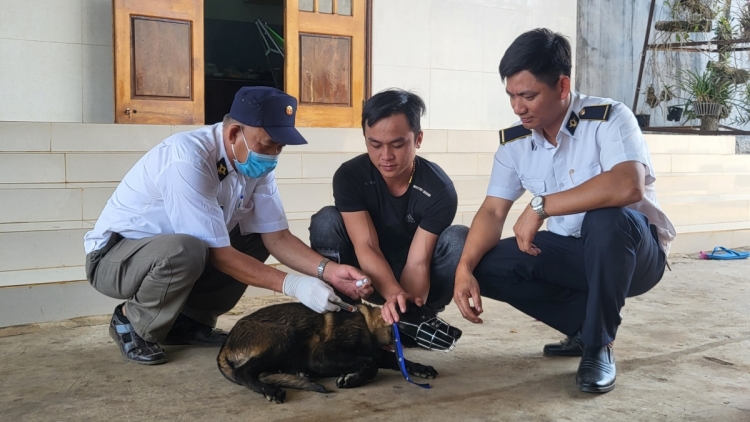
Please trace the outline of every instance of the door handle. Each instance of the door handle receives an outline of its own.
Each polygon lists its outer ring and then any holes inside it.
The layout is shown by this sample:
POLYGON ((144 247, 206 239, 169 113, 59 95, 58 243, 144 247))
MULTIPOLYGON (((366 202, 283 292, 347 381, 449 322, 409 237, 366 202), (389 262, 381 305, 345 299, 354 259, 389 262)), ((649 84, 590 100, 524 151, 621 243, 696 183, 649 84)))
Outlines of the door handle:
POLYGON ((126 108, 125 110, 125 114, 128 115, 132 114, 130 113, 132 112, 133 114, 137 113, 137 110, 133 109, 131 112, 131 109, 130 108, 126 108))

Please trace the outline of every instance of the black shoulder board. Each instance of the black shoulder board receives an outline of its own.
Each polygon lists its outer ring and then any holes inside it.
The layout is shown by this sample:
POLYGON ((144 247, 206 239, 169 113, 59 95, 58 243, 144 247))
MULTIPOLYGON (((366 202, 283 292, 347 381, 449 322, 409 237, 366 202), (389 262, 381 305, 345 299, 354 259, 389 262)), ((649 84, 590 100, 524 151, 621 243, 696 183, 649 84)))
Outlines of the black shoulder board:
POLYGON ((504 145, 511 142, 531 135, 531 130, 525 128, 521 125, 511 127, 500 131, 500 144, 504 145))
POLYGON ((580 120, 590 120, 607 121, 608 119, 612 104, 604 104, 598 105, 585 107, 581 110, 579 114, 580 120))
POLYGON ((228 175, 228 169, 224 158, 221 158, 217 163, 217 171, 220 182, 221 181, 228 175))

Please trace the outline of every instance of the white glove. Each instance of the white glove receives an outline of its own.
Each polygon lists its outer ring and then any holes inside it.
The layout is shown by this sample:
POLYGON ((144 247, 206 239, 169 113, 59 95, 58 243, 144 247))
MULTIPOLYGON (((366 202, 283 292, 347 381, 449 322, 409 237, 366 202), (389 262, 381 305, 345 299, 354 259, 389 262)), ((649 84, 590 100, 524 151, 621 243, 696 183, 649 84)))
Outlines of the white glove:
POLYGON ((317 278, 308 276, 301 275, 287 274, 284 280, 282 290, 285 295, 294 297, 309 308, 318 313, 323 313, 326 311, 337 311, 341 309, 330 301, 341 302, 340 298, 336 296, 332 287, 317 278))

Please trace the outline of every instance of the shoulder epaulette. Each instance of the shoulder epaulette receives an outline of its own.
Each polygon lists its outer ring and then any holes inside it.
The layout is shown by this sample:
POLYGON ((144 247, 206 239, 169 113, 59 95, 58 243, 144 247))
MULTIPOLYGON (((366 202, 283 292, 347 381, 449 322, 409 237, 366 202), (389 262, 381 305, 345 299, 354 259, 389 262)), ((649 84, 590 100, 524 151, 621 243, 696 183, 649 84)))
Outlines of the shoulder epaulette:
POLYGON ((500 131, 500 144, 503 145, 514 141, 531 135, 532 131, 523 127, 522 125, 519 125, 504 129, 500 131))
POLYGON ((216 163, 217 167, 217 171, 219 179, 221 182, 228 174, 228 169, 224 158, 222 158, 216 163))
POLYGON ((602 105, 597 105, 585 107, 580 111, 579 116, 580 120, 590 120, 607 121, 608 119, 612 104, 600 104, 602 105))

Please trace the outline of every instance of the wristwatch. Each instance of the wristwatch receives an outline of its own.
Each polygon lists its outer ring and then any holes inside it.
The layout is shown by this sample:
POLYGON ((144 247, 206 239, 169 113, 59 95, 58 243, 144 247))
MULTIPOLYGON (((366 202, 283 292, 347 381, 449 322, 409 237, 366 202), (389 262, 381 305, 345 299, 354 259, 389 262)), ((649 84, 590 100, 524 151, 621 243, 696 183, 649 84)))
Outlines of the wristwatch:
POLYGON ((541 219, 545 219, 550 216, 544 211, 544 196, 535 196, 530 203, 532 210, 536 212, 541 219))
POLYGON ((321 280, 325 282, 323 275, 324 269, 326 265, 330 260, 326 258, 323 258, 320 262, 317 268, 317 277, 321 280))

